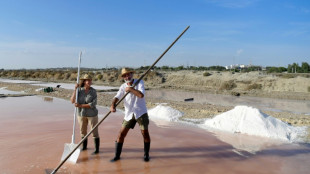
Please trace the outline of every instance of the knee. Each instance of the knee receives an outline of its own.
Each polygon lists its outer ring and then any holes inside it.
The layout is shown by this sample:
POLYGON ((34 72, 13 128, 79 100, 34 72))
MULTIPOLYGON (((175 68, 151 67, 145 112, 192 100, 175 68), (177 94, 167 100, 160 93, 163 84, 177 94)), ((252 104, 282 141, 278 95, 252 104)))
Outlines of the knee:
POLYGON ((119 134, 120 139, 121 138, 125 138, 126 137, 126 133, 122 132, 119 134))
POLYGON ((145 141, 148 142, 150 142, 150 136, 148 131, 147 130, 143 130, 142 133, 143 136, 145 141))
POLYGON ((122 131, 119 133, 118 139, 120 140, 124 140, 125 136, 126 138, 127 133, 122 131))

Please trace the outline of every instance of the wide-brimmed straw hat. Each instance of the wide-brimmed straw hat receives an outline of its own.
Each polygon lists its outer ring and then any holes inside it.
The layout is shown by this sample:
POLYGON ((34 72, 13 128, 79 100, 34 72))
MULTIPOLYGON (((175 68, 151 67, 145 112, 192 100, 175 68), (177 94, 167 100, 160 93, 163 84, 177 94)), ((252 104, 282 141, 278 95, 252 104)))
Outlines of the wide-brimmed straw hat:
POLYGON ((90 75, 86 74, 85 74, 79 79, 82 80, 92 80, 92 77, 90 75))
POLYGON ((135 73, 135 71, 128 68, 124 68, 121 70, 121 74, 122 78, 125 74, 131 73, 135 73))

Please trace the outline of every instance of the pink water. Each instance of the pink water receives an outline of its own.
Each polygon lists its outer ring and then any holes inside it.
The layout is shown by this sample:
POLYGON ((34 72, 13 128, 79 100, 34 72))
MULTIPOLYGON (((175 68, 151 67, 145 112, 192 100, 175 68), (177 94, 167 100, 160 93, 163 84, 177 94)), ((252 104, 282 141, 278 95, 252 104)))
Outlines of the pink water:
MULTIPOLYGON (((167 173, 171 174, 188 173, 227 173, 249 174, 247 173, 268 174, 300 174, 307 173, 310 169, 310 146, 306 144, 290 144, 266 147, 254 154, 246 153, 248 155, 242 156, 234 152, 234 147, 218 139, 214 134, 197 127, 176 123, 163 127, 159 127, 151 121, 150 126, 150 133, 152 141, 150 154, 151 158, 147 163, 143 161, 143 140, 137 126, 127 135, 120 161, 113 163, 109 161, 114 155, 114 143, 123 118, 121 112, 109 116, 100 126, 99 130, 101 141, 99 155, 90 155, 94 148, 91 137, 89 137, 89 149, 80 153, 77 164, 65 163, 57 173, 71 173, 75 174, 100 173, 126 174, 139 173, 167 173)), ((45 173, 46 169, 53 169, 58 166, 65 144, 71 142, 73 114, 74 108, 70 103, 61 99, 31 96, 33 97, 0 98, 0 174, 30 173, 45 173)), ((100 108, 99 112, 102 116, 108 113, 106 109, 100 108)), ((251 139, 252 143, 259 143, 259 139, 251 139)), ((76 130, 76 140, 81 138, 76 130)), ((232 137, 230 141, 238 141, 232 137)))

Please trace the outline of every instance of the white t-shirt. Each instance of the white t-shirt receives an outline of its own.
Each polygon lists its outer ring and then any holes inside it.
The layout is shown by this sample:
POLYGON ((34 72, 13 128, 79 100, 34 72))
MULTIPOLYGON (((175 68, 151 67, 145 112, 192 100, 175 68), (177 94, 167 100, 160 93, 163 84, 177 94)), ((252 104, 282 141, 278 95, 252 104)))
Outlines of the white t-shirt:
MULTIPOLYGON (((132 118, 132 114, 136 115, 135 116, 135 119, 137 119, 144 114, 148 112, 147 111, 145 100, 143 96, 143 98, 140 98, 131 93, 130 93, 124 98, 125 115, 124 119, 127 121, 128 121, 132 118)), ((125 83, 120 86, 119 90, 116 95, 115 98, 121 99, 126 93, 125 88, 130 86, 126 84, 128 83, 125 83)), ((141 80, 135 87, 134 89, 138 90, 142 93, 145 94, 144 82, 141 80)), ((137 81, 135 78, 133 84, 137 81)))

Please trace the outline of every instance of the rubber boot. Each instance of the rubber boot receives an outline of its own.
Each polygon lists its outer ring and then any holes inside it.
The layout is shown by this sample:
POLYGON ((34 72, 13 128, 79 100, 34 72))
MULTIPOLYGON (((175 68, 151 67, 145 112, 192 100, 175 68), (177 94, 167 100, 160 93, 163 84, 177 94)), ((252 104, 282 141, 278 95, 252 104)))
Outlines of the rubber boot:
POLYGON ((119 143, 115 142, 115 157, 109 161, 113 162, 117 161, 121 158, 120 157, 122 151, 123 143, 119 143))
POLYGON ((99 137, 95 138, 94 137, 95 151, 91 154, 98 154, 99 153, 100 139, 99 137))
MULTIPOLYGON (((87 146, 88 142, 87 143, 88 139, 86 139, 83 143, 82 151, 87 150, 87 146)), ((82 139, 84 138, 83 136, 82 139)))
POLYGON ((149 161, 149 154, 150 146, 150 142, 144 142, 144 161, 147 162, 149 161))

